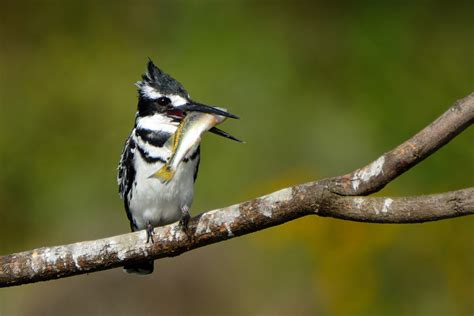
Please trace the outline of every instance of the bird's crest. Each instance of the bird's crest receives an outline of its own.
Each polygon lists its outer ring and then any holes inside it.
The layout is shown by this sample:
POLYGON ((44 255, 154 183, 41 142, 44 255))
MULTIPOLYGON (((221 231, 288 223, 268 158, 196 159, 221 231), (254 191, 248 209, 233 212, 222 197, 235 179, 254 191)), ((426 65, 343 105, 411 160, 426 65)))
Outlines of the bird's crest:
POLYGON ((182 97, 187 98, 188 94, 181 83, 157 67, 150 58, 147 65, 147 72, 142 75, 142 81, 137 82, 136 85, 140 94, 145 95, 150 94, 150 91, 158 93, 162 95, 178 95, 182 97))

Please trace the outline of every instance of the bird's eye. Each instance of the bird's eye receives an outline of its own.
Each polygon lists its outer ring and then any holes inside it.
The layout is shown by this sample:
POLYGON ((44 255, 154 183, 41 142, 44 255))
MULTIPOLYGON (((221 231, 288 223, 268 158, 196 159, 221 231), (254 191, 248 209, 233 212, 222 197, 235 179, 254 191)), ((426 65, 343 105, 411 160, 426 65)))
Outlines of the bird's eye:
POLYGON ((157 99, 158 104, 164 106, 168 105, 172 102, 171 101, 168 97, 161 97, 157 99))

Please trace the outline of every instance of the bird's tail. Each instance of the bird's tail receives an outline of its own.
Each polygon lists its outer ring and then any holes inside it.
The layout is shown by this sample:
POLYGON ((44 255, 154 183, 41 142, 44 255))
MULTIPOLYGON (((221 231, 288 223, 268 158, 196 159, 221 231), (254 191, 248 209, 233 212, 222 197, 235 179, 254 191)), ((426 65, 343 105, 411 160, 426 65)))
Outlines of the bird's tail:
POLYGON ((145 262, 136 264, 126 265, 124 267, 124 271, 128 273, 134 274, 143 275, 151 274, 154 270, 154 260, 152 260, 145 262))

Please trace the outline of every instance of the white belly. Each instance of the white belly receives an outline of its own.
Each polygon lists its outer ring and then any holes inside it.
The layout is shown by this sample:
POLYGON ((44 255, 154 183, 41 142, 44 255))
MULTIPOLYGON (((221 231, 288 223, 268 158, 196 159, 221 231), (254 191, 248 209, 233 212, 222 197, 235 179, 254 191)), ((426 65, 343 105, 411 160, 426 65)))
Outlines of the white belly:
POLYGON ((162 163, 149 164, 143 161, 141 157, 137 157, 135 164, 136 174, 136 182, 133 184, 129 209, 136 224, 139 230, 144 229, 149 222, 154 226, 163 226, 180 220, 182 216, 182 207, 186 205, 189 209, 193 200, 194 179, 194 175, 197 158, 193 161, 183 162, 179 165, 175 174, 172 180, 165 185, 158 179, 149 177, 154 173, 162 166, 162 163))

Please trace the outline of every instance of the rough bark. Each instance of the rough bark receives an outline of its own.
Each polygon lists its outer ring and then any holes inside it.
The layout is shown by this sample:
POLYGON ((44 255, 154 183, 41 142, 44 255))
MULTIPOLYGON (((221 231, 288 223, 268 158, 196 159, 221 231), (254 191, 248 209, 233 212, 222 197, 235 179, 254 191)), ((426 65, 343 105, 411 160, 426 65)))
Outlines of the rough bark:
POLYGON ((155 244, 147 244, 145 231, 136 232, 103 239, 52 247, 46 247, 0 257, 0 287, 5 287, 54 279, 118 267, 125 264, 178 255, 186 251, 281 224, 306 215, 317 215, 361 222, 384 223, 418 223, 474 214, 474 188, 432 195, 408 197, 370 197, 364 196, 382 189, 389 182, 433 153, 473 123, 474 119, 474 93, 452 105, 450 109, 435 121, 406 142, 364 167, 346 175, 303 184, 288 188, 245 202, 220 209, 206 212, 191 219, 188 232, 184 232, 178 223, 155 229, 155 244))
POLYGON ((379 191, 388 183, 426 158, 434 152, 446 144, 474 122, 474 92, 458 101, 436 120, 409 139, 394 149, 384 154, 374 161, 366 166, 341 177, 337 177, 333 179, 336 185, 334 192, 344 195, 367 195, 379 191))

